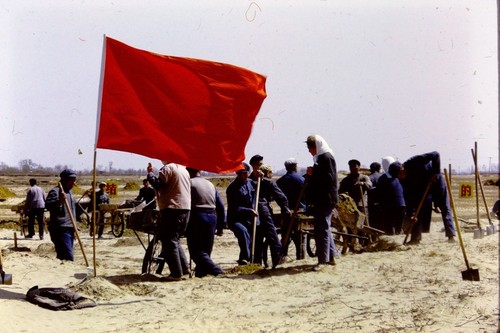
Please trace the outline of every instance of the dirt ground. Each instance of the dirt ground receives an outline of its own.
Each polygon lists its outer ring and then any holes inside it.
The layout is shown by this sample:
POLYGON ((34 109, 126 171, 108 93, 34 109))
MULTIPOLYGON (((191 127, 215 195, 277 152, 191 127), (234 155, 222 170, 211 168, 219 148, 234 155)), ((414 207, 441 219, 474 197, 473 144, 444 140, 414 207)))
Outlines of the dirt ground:
MULTIPOLYGON (((96 277, 88 277, 86 264, 80 246, 75 242, 75 262, 62 262, 56 259, 53 246, 48 236, 43 240, 18 238, 16 248, 13 233, 19 234, 16 215, 6 207, 22 201, 27 182, 9 179, 4 184, 19 196, 1 202, 0 247, 2 251, 5 271, 13 276, 13 285, 0 285, 0 301, 2 328, 7 332, 141 332, 148 331, 171 332, 374 332, 497 332, 499 320, 499 233, 475 239, 473 231, 477 226, 475 199, 455 199, 470 267, 479 271, 480 281, 473 282, 461 279, 466 268, 459 242, 447 243, 440 215, 434 214, 430 233, 425 234, 419 246, 403 245, 403 235, 383 236, 372 251, 347 254, 337 259, 337 266, 328 266, 318 272, 311 271, 317 259, 309 256, 301 260, 291 257, 275 270, 240 271, 236 264, 238 249, 236 239, 230 230, 216 238, 212 258, 226 273, 218 277, 192 278, 177 282, 162 282, 159 275, 141 275, 141 267, 144 250, 135 234, 127 229, 122 237, 114 237, 107 228, 104 239, 95 241, 96 277), (97 307, 78 310, 55 312, 38 307, 26 301, 26 291, 34 286, 67 288, 96 301, 97 307)), ((93 240, 82 224, 81 239, 90 267, 94 259, 93 240)), ((498 187, 486 186, 489 209, 498 197, 498 187)), ((136 196, 136 191, 123 191, 121 196, 113 199, 116 203, 136 196)), ((484 226, 490 224, 483 207, 480 213, 480 223, 484 226)), ((55 184, 55 176, 42 185, 47 190, 55 184)), ((147 241, 147 235, 140 233, 141 241, 147 241)), ((454 193, 460 180, 457 176, 454 193)), ((140 185, 140 176, 134 179, 140 185)), ((80 187, 86 189, 91 182, 80 187)))

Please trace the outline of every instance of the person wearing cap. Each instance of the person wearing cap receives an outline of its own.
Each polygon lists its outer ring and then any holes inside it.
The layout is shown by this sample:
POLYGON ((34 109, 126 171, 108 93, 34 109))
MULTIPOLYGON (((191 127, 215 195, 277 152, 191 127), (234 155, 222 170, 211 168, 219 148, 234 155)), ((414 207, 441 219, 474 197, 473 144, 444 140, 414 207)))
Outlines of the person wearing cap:
POLYGON ((36 218, 38 226, 39 237, 42 241, 44 237, 44 221, 45 201, 46 197, 45 193, 41 187, 37 186, 37 181, 35 178, 31 178, 29 181, 31 187, 27 192, 25 204, 25 211, 28 216, 28 235, 24 236, 27 238, 31 238, 35 235, 34 224, 36 218))
POLYGON ((283 192, 286 196, 290 205, 294 207, 298 206, 299 209, 304 209, 306 205, 304 197, 300 197, 302 189, 304 182, 304 177, 299 176, 297 172, 297 162, 295 158, 288 158, 284 163, 286 174, 279 178, 276 182, 278 186, 283 192))
MULTIPOLYGON (((104 229, 104 218, 105 212, 103 212, 98 208, 102 204, 110 204, 110 199, 108 195, 105 191, 107 184, 104 182, 99 183, 99 184, 99 190, 95 194, 97 212, 96 210, 97 221, 96 225, 98 225, 98 238, 101 240, 104 229)), ((93 210, 94 205, 93 204, 93 196, 91 196, 90 206, 93 210)), ((93 222, 90 229, 90 235, 93 236, 93 222)))
POLYGON ((146 204, 146 205, 143 209, 149 210, 153 210, 157 208, 156 199, 156 193, 154 189, 150 185, 147 179, 143 179, 143 186, 139 191, 139 193, 135 200, 143 202, 143 200, 146 204))
POLYGON ((160 256, 164 258, 170 270, 170 275, 164 278, 165 281, 178 281, 182 280, 184 275, 189 275, 190 273, 188 262, 180 241, 180 237, 184 235, 187 227, 191 205, 191 182, 189 173, 184 166, 174 163, 170 163, 164 162, 164 166, 158 171, 158 176, 154 175, 152 165, 148 163, 147 170, 147 177, 148 181, 157 192, 158 204, 160 211, 159 230, 163 248, 160 256))
POLYGON ((253 230, 253 224, 255 217, 258 231, 260 222, 257 213, 254 209, 255 205, 255 189, 253 183, 249 178, 250 168, 248 164, 243 162, 242 167, 236 171, 236 177, 229 185, 226 190, 227 206, 227 224, 229 228, 234 234, 238 241, 240 251, 239 256, 237 261, 239 265, 245 265, 250 262, 251 254, 251 245, 253 230))
POLYGON ((195 262, 195 276, 200 278, 209 275, 217 276, 223 274, 223 270, 216 264, 213 261, 210 256, 213 248, 215 234, 222 236, 225 223, 225 212, 224 205, 220 196, 214 185, 209 181, 201 176, 199 170, 187 167, 191 180, 191 210, 186 235, 190 258, 195 262))
POLYGON ((308 185, 309 189, 307 199, 307 203, 312 209, 314 221, 314 236, 316 244, 316 249, 318 261, 318 265, 312 269, 316 271, 321 269, 323 265, 330 264, 335 265, 334 257, 338 255, 333 238, 331 230, 331 222, 332 214, 338 202, 338 189, 336 163, 331 149, 326 141, 319 135, 313 135, 307 136, 306 143, 307 147, 310 153, 313 157, 314 165, 310 176, 308 185))
POLYGON ((403 188, 399 180, 400 172, 402 166, 400 162, 396 161, 388 165, 388 172, 384 173, 378 180, 377 186, 374 190, 378 198, 380 198, 381 216, 381 223, 378 227, 388 235, 400 234, 402 231, 402 227, 405 216, 405 210, 406 204, 404 198, 403 188))
POLYGON ((52 188, 48 194, 45 203, 45 208, 49 211, 50 217, 48 226, 50 237, 55 247, 57 259, 66 260, 73 261, 74 257, 73 253, 74 235, 75 230, 70 215, 76 216, 75 202, 72 193, 72 189, 76 181, 77 174, 72 169, 65 169, 60 174, 60 183, 63 189, 62 193, 59 186, 52 188), (70 211, 67 210, 65 202, 67 200, 70 211))
POLYGON ((360 163, 357 159, 353 159, 348 162, 350 172, 340 183, 339 189, 339 193, 346 193, 355 201, 359 211, 366 213, 366 208, 363 203, 366 203, 365 195, 366 191, 372 187, 372 182, 368 176, 360 173, 360 163))
MULTIPOLYGON (((297 162, 295 158, 289 158, 284 163, 286 174, 279 178, 276 182, 278 186, 286 196, 290 206, 294 209, 302 210, 306 208, 305 196, 303 194, 303 189, 305 180, 304 177, 299 176, 297 172, 297 162)), ((301 235, 293 229, 290 238, 294 242, 296 250, 296 256, 298 260, 302 257, 300 244, 301 240, 301 235)), ((282 244, 282 250, 285 257, 288 253, 288 244, 282 244)))
POLYGON ((273 212, 271 202, 275 201, 281 209, 281 214, 290 218, 291 212, 288 206, 288 201, 285 195, 280 189, 275 182, 268 178, 266 178, 260 168, 263 164, 263 157, 260 155, 254 155, 250 160, 250 164, 252 171, 249 177, 254 183, 254 186, 257 186, 257 182, 260 177, 260 186, 258 206, 258 211, 260 222, 260 233, 256 234, 255 255, 254 262, 260 264, 262 263, 264 247, 264 238, 269 246, 271 254, 272 264, 273 270, 282 260, 282 247, 281 242, 278 236, 276 227, 273 220, 273 212))

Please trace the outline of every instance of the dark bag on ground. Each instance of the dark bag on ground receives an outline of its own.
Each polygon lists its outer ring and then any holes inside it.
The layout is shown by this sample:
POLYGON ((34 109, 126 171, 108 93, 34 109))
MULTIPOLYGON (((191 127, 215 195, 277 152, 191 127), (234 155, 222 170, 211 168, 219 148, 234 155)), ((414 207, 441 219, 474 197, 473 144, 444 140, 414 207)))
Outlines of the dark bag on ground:
POLYGON ((34 286, 27 291, 26 297, 29 302, 44 308, 52 310, 70 310, 94 307, 97 305, 94 300, 81 296, 69 290, 62 288, 38 288, 38 286, 34 286))

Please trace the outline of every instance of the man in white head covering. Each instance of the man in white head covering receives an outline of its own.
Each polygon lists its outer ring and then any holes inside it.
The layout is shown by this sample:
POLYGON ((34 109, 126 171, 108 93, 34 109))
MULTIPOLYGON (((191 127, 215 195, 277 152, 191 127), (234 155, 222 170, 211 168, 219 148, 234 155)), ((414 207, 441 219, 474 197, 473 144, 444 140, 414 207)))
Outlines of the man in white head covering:
POLYGON ((332 212, 338 201, 338 189, 336 163, 331 150, 326 141, 320 135, 309 135, 306 140, 307 147, 313 158, 314 162, 313 171, 309 181, 309 190, 308 205, 313 205, 314 227, 314 234, 316 245, 318 261, 318 266, 315 266, 314 270, 321 270, 321 265, 330 264, 335 264, 334 257, 337 253, 331 231, 331 222, 332 212))
POLYGON ((382 158, 382 167, 385 173, 388 174, 389 167, 392 163, 396 161, 394 157, 390 156, 386 156, 382 158))

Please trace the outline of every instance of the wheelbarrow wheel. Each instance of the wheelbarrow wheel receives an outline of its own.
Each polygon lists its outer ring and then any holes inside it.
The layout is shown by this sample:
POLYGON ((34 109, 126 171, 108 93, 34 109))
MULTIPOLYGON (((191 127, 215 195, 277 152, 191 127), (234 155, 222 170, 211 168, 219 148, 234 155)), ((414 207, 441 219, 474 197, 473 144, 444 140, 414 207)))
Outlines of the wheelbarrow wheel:
POLYGON ((162 243, 158 236, 154 236, 149 243, 143 260, 142 271, 143 274, 147 273, 150 274, 161 274, 163 270, 164 264, 164 259, 161 257, 162 253, 162 243))
POLYGON ((123 235, 124 229, 124 219, 122 214, 113 214, 112 220, 111 223, 111 228, 112 234, 116 237, 120 237, 123 235))
POLYGON ((317 256, 315 239, 314 240, 314 235, 310 233, 307 233, 306 236, 306 250, 309 256, 311 257, 315 257, 317 256))

